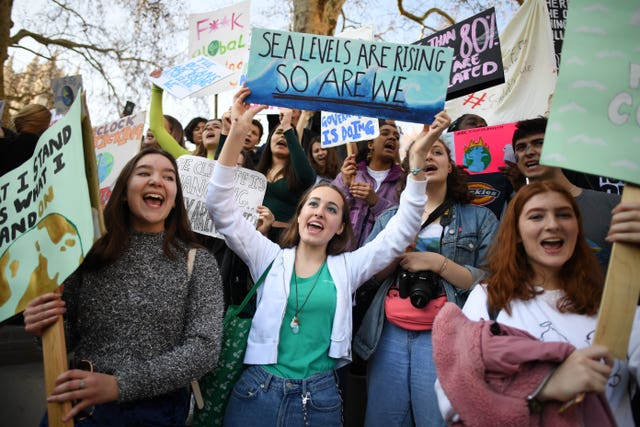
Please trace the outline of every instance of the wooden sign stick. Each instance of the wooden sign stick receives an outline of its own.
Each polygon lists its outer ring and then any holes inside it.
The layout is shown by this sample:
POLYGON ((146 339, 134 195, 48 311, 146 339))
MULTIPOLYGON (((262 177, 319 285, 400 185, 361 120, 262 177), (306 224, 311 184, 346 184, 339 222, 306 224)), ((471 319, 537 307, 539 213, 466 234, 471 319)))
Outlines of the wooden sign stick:
MULTIPOLYGON (((61 374, 68 369, 67 354, 66 349, 63 318, 60 315, 55 324, 45 330, 42 337, 42 345, 46 396, 49 396, 55 387, 56 378, 61 374)), ((55 402, 51 403, 47 403, 48 418, 49 426, 54 427, 74 427, 73 419, 65 423, 60 419, 72 408, 71 402, 60 403, 55 402)))
MULTIPOLYGON (((626 359, 630 336, 640 291, 640 246, 615 242, 613 246, 600 307, 594 340, 594 344, 605 345, 615 358, 626 359)), ((622 201, 640 201, 640 187, 630 184, 626 184, 622 196, 622 201)))

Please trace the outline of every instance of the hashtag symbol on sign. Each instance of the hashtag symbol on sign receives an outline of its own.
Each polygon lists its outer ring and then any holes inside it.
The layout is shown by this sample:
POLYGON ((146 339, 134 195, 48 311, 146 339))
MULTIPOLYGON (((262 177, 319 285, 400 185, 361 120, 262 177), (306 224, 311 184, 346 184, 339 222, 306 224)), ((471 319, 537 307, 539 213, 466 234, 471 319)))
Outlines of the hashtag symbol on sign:
POLYGON ((484 92, 481 97, 476 97, 474 92, 471 94, 464 100, 463 105, 472 104, 471 107, 472 109, 477 107, 485 100, 486 96, 486 92, 484 92))

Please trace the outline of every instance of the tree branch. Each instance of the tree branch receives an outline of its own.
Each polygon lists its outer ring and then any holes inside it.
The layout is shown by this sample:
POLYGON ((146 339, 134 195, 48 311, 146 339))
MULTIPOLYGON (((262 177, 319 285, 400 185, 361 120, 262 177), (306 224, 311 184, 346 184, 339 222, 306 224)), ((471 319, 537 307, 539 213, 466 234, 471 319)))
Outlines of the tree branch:
POLYGON ((449 22, 451 26, 457 22, 448 14, 439 8, 430 8, 420 17, 404 9, 403 4, 403 0, 397 0, 397 4, 400 14, 417 23, 424 28, 426 28, 424 21, 431 15, 435 13, 439 15, 449 22))

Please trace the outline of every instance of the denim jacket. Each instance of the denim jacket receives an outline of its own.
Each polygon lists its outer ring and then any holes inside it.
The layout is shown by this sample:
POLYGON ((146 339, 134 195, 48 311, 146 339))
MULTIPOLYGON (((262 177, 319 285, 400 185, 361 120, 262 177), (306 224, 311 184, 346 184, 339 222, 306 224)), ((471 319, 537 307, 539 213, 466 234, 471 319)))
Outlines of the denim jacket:
MULTIPOLYGON (((471 271, 474 287, 487 273, 479 267, 485 262, 487 251, 497 231, 498 222, 492 211, 486 208, 469 204, 457 204, 452 205, 451 223, 445 230, 441 243, 441 254, 471 271)), ((362 324, 354 338, 353 349, 359 356, 366 360, 373 354, 380 338, 385 317, 384 308, 385 298, 390 288, 396 282, 397 271, 383 280, 370 305, 363 319, 362 324)), ((459 289, 441 277, 441 282, 444 288, 448 301, 453 302, 462 307, 470 290, 459 289)), ((389 209, 379 216, 368 238, 373 239, 386 225, 389 220, 397 212, 397 207, 389 209)))

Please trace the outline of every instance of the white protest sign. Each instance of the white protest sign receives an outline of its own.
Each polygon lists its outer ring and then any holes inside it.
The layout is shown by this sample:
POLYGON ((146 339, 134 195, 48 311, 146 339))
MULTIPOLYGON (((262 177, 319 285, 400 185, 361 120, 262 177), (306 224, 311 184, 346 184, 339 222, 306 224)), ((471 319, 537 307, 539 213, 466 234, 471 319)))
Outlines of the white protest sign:
POLYGON ((250 1, 245 1, 227 7, 209 12, 189 15, 189 38, 188 53, 191 58, 203 55, 211 58, 231 70, 231 74, 205 90, 203 95, 209 95, 222 92, 236 88, 241 83, 241 75, 248 58, 249 40, 251 36, 250 11, 250 1))
POLYGON ((93 128, 94 139, 94 146, 96 154, 97 167, 101 205, 105 206, 110 196, 117 178, 127 162, 140 150, 141 141, 144 131, 144 125, 147 111, 141 111, 134 115, 126 116, 114 121, 93 128))
POLYGON ((158 77, 148 77, 152 82, 177 98, 182 99, 188 96, 202 96, 204 89, 232 73, 229 69, 204 56, 200 56, 185 63, 163 70, 162 74, 158 77))
MULTIPOLYGON (((193 231, 202 234, 219 238, 224 238, 216 230, 206 208, 206 197, 209 180, 215 166, 215 161, 202 157, 186 155, 177 159, 180 178, 182 185, 185 204, 193 231)), ((261 205, 265 194, 267 182, 265 176, 258 172, 238 167, 234 179, 234 197, 237 208, 241 210, 244 217, 255 226, 258 222, 257 207, 261 205)))
POLYGON ((379 124, 378 119, 374 118, 337 113, 332 113, 321 111, 321 128, 322 132, 321 145, 325 148, 332 147, 356 141, 373 139, 379 135, 379 124))

